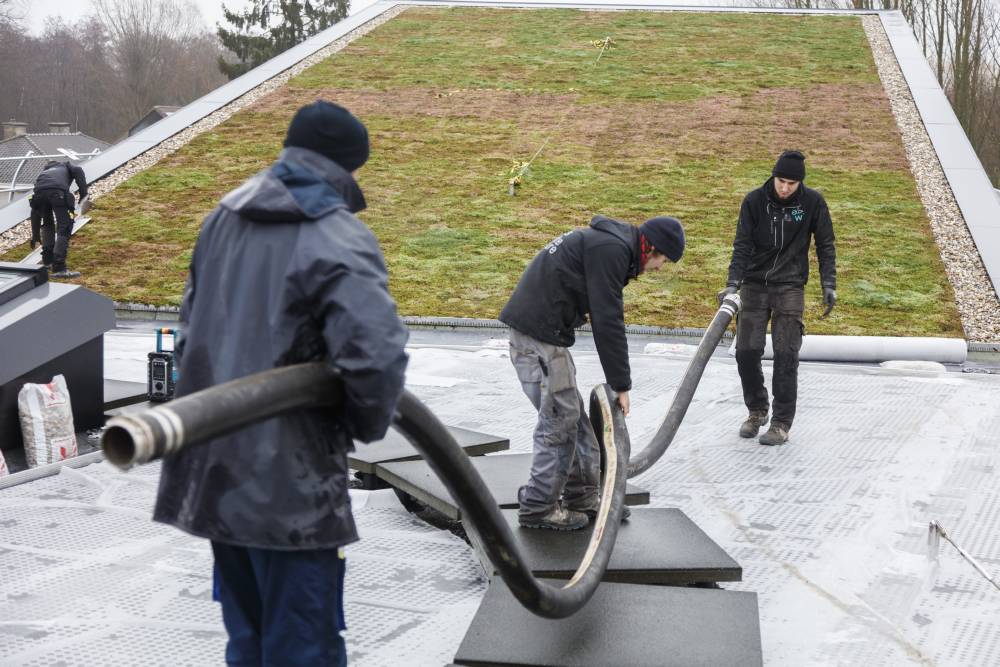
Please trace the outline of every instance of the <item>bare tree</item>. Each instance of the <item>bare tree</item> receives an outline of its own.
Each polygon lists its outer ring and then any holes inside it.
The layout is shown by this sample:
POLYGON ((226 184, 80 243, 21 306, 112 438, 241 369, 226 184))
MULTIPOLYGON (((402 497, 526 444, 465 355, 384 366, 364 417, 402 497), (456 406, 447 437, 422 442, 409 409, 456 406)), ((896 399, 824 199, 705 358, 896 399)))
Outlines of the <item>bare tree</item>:
MULTIPOLYGON (((107 29, 108 21, 94 15, 71 25, 57 18, 48 20, 42 35, 33 36, 23 29, 17 19, 0 21, 0 92, 0 119, 12 118, 29 123, 29 131, 45 131, 47 123, 55 121, 69 122, 73 129, 112 143, 122 138, 130 127, 156 105, 183 105, 225 83, 226 79, 215 67, 222 47, 189 7, 176 5, 182 11, 179 20, 172 20, 167 38, 156 38, 165 30, 123 31, 116 40, 107 29), (129 66, 145 59, 144 52, 120 35, 147 34, 148 40, 137 40, 145 47, 151 45, 149 63, 142 62, 143 69, 129 66), (182 25, 187 20, 195 28, 182 25)), ((138 4, 121 2, 119 7, 127 18, 129 10, 141 9, 138 4)))
POLYGON ((167 83, 175 74, 170 56, 178 42, 186 42, 199 32, 200 14, 194 5, 173 0, 93 0, 93 5, 107 34, 110 57, 119 75, 124 95, 121 102, 136 119, 162 100, 161 92, 167 83))
POLYGON ((26 11, 24 0, 0 0, 0 23, 6 24, 17 23, 24 19, 26 11))

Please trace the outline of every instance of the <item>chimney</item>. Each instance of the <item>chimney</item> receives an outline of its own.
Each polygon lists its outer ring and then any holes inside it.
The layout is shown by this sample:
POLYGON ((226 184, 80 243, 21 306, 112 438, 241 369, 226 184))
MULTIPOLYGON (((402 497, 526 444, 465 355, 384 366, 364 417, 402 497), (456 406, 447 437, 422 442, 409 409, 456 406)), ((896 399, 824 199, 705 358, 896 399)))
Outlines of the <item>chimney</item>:
POLYGON ((2 123, 3 133, 3 141, 14 137, 23 135, 27 133, 28 124, 23 122, 19 122, 13 119, 2 123))
POLYGON ((67 122, 49 122, 48 125, 49 133, 60 134, 70 134, 70 124, 67 122))

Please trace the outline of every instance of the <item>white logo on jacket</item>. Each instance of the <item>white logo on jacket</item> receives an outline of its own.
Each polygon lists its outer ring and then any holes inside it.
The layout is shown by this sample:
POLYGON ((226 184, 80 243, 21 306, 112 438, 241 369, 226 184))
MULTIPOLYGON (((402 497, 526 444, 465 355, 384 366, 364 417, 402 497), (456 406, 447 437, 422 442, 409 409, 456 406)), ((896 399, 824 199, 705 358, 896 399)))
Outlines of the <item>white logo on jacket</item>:
POLYGON ((542 249, 547 250, 550 255, 555 253, 559 247, 569 235, 574 234, 577 230, 571 230, 558 237, 553 240, 542 249))

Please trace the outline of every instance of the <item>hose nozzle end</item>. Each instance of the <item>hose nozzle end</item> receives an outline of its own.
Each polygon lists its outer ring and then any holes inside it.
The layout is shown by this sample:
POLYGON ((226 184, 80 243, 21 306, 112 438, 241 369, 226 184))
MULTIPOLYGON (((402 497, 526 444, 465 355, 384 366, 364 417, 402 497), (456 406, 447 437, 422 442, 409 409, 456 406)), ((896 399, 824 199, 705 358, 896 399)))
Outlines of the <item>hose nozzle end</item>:
POLYGON ((125 416, 112 418, 108 423, 107 427, 101 436, 100 445, 106 459, 121 470, 127 470, 133 466, 152 460, 154 452, 150 427, 140 420, 125 416))

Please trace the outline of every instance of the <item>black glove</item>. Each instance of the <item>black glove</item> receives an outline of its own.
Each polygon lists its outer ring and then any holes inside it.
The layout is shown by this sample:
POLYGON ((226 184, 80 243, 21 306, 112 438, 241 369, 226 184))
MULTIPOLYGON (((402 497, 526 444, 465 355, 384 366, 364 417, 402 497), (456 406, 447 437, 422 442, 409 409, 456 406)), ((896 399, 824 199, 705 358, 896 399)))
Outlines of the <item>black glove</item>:
POLYGON ((826 308, 822 316, 824 318, 830 314, 836 303, 836 292, 834 288, 828 287, 823 287, 823 301, 826 306, 826 308))
POLYGON ((736 293, 739 289, 734 285, 727 285, 724 289, 718 292, 717 297, 718 304, 721 306, 726 296, 736 293))

